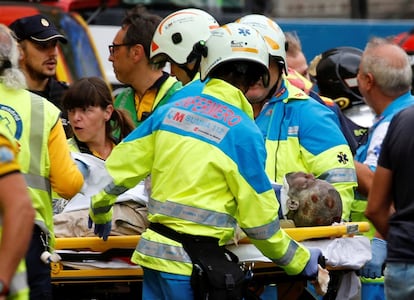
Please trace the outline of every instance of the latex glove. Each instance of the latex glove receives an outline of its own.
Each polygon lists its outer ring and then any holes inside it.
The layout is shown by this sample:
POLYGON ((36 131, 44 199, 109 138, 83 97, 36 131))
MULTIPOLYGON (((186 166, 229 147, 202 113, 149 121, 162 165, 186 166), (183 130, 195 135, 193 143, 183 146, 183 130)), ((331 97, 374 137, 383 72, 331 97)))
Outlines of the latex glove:
POLYGON ((308 262, 303 270, 300 275, 301 275, 309 279, 315 279, 317 278, 319 269, 318 266, 323 259, 322 253, 320 249, 316 248, 308 248, 311 254, 310 258, 308 262))
POLYGON ((361 276, 373 279, 377 278, 382 277, 383 265, 387 256, 387 241, 374 237, 371 242, 371 247, 372 257, 370 261, 365 264, 359 273, 361 276))
POLYGON ((78 159, 74 159, 75 162, 79 170, 82 174, 85 180, 89 174, 89 168, 87 164, 78 159))
MULTIPOLYGON (((107 241, 109 235, 111 231, 112 223, 110 220, 109 222, 108 222, 104 224, 95 224, 94 228, 94 232, 96 236, 97 235, 105 241, 107 241)), ((93 225, 93 222, 90 216, 89 215, 88 224, 88 228, 91 229, 93 225)))

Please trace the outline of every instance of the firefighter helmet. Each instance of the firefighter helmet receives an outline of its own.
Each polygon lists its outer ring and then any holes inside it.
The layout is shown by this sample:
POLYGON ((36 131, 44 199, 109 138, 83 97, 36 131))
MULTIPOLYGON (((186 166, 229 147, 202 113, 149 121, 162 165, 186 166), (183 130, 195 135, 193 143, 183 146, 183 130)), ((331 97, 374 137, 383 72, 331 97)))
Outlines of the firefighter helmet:
POLYGON ((286 39, 284 34, 282 30, 278 24, 271 19, 263 15, 255 14, 251 14, 243 17, 235 21, 235 22, 249 25, 255 29, 261 34, 265 41, 268 47, 269 54, 279 62, 282 64, 286 74, 288 73, 288 68, 286 60, 286 39))
POLYGON ((203 81, 219 66, 225 63, 237 62, 253 64, 255 66, 249 70, 260 74, 257 79, 262 78, 264 86, 268 86, 269 82, 269 73, 268 69, 269 57, 268 49, 264 40, 257 30, 246 24, 234 23, 229 23, 213 31, 210 37, 206 42, 203 56, 201 60, 200 69, 200 79, 203 81))
POLYGON ((199 53, 193 53, 195 45, 199 42, 204 42, 210 35, 211 30, 217 29, 219 25, 215 18, 201 9, 189 8, 180 10, 171 14, 164 18, 158 26, 155 32, 151 43, 150 58, 153 63, 161 63, 170 60, 180 65, 188 63, 195 59, 199 53))
POLYGON ((362 50, 352 47, 336 47, 328 50, 315 57, 310 64, 309 72, 313 80, 315 80, 319 89, 320 95, 331 98, 343 109, 350 108, 355 105, 364 104, 363 98, 358 89, 357 75, 362 55, 362 50))

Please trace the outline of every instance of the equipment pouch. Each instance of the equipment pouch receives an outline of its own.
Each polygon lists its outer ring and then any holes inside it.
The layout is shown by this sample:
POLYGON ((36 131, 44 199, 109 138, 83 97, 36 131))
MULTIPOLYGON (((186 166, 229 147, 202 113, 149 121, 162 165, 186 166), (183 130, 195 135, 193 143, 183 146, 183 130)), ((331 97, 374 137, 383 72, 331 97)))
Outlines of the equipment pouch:
POLYGON ((194 240, 185 244, 184 248, 191 258, 193 263, 193 270, 191 278, 191 283, 194 293, 194 299, 215 299, 219 300, 223 299, 234 300, 242 299, 246 285, 245 275, 238 262, 237 256, 223 247, 218 246, 217 240, 215 244, 202 242, 194 240))
POLYGON ((238 257, 223 246, 219 246, 217 238, 180 234, 165 226, 157 223, 151 223, 149 228, 165 236, 180 242, 192 260, 193 266, 193 271, 191 277, 191 284, 194 294, 194 300, 241 300, 247 286, 246 276, 242 269, 238 263, 238 257))

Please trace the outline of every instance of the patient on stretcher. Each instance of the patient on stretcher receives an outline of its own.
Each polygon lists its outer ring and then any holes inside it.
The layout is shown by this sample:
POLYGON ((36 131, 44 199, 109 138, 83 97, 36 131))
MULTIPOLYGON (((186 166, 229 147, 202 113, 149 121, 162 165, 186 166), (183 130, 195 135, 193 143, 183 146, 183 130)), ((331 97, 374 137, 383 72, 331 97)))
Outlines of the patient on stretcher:
POLYGON ((341 222, 342 208, 342 203, 340 195, 333 185, 324 180, 316 179, 312 174, 308 174, 301 172, 294 172, 285 175, 285 183, 282 189, 284 193, 282 193, 279 199, 283 213, 283 217, 293 221, 296 227, 326 226, 341 222))

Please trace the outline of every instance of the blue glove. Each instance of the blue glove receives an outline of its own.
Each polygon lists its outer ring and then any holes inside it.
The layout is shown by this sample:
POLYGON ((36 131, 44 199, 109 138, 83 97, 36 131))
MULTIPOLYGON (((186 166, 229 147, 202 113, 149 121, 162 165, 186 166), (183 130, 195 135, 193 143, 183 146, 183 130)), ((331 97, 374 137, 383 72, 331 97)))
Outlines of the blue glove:
POLYGON ((361 276, 373 279, 381 277, 383 269, 383 265, 387 256, 387 241, 374 237, 371 242, 371 247, 372 257, 370 261, 365 264, 359 273, 361 276))
MULTIPOLYGON (((108 222, 104 224, 95 224, 94 231, 95 235, 97 235, 105 241, 107 241, 109 235, 111 231, 112 223, 110 220, 109 222, 108 222)), ((89 215, 88 224, 88 228, 91 229, 93 224, 93 222, 90 216, 89 215)))
POLYGON ((79 170, 82 174, 84 178, 84 179, 88 176, 89 172, 89 168, 87 164, 78 159, 74 159, 75 162, 79 170))
POLYGON ((323 258, 321 250, 317 248, 309 248, 310 253, 311 255, 309 260, 301 274, 299 274, 309 279, 316 279, 318 275, 318 265, 323 258))

